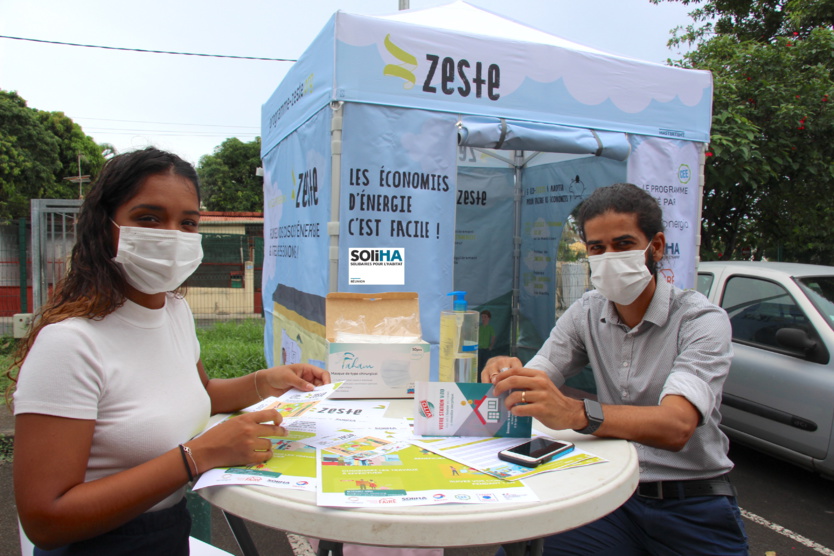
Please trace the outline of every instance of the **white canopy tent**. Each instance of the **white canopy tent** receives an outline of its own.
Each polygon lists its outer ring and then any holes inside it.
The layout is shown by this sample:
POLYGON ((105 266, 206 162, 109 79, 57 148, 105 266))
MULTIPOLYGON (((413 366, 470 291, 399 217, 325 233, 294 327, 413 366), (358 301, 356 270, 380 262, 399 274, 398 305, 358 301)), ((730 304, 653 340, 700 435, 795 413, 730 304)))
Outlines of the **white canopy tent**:
POLYGON ((459 1, 435 8, 400 12, 389 16, 364 16, 337 11, 262 108, 266 243, 263 290, 267 327, 265 349, 268 360, 305 361, 324 364, 324 299, 328 292, 418 291, 424 340, 437 345, 439 312, 449 306, 447 292, 466 289, 471 307, 489 309, 503 350, 535 350, 555 322, 557 246, 570 211, 595 188, 619 181, 634 182, 656 196, 664 211, 669 246, 661 276, 683 287, 693 287, 697 255, 704 146, 710 135, 712 75, 615 56, 573 43, 459 1))

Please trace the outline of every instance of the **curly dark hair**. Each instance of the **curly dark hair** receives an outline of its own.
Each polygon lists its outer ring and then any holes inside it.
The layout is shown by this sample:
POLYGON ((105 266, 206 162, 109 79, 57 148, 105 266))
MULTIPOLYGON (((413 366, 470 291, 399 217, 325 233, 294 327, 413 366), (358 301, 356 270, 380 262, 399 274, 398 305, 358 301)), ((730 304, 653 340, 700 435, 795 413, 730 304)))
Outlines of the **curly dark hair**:
POLYGON ((610 186, 598 188, 575 209, 575 217, 579 233, 582 241, 586 241, 585 232, 585 223, 589 220, 608 212, 637 215, 637 225, 649 241, 665 229, 662 212, 657 200, 647 192, 632 183, 617 183, 610 186))
POLYGON ((178 156, 152 147, 120 154, 107 161, 82 204, 76 226, 76 241, 72 250, 67 273, 56 285, 52 296, 36 315, 32 329, 19 345, 12 364, 6 373, 12 383, 6 393, 7 403, 13 385, 16 381, 13 371, 20 368, 40 331, 47 325, 73 317, 100 319, 111 313, 124 304, 126 297, 126 283, 118 266, 114 263, 113 232, 110 223, 117 209, 136 195, 147 178, 151 176, 170 173, 188 179, 194 186, 199 203, 200 197, 199 179, 193 166, 178 156))

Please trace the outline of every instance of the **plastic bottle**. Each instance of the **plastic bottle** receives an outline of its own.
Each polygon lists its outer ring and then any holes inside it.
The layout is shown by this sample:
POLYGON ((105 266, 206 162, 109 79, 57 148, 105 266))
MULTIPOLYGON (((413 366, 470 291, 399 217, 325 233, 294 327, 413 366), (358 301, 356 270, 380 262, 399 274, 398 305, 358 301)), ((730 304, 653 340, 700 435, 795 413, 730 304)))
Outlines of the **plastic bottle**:
POLYGON ((438 377, 440 381, 478 383, 478 352, 479 312, 467 310, 466 292, 456 291, 446 295, 454 296, 453 310, 441 311, 440 323, 439 370, 438 377))

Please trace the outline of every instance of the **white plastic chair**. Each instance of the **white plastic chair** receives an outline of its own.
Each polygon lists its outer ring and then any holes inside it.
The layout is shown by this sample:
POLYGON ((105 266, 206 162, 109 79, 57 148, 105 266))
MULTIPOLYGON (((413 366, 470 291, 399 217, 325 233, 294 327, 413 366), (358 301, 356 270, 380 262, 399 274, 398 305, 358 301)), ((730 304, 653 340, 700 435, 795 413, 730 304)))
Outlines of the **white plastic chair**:
POLYGON ((20 541, 21 551, 21 556, 33 556, 34 549, 34 545, 28 538, 25 534, 18 517, 18 525, 20 541))

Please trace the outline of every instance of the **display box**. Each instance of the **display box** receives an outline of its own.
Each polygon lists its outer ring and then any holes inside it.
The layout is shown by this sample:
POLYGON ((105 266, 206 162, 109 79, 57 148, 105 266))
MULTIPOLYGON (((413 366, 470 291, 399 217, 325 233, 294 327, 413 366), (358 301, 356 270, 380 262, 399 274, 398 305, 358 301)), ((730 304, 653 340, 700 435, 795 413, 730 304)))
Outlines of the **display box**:
POLYGON ((430 371, 430 345, 421 338, 418 294, 413 292, 363 293, 346 293, 334 292, 326 296, 326 334, 328 354, 328 369, 332 381, 346 382, 334 393, 333 398, 414 398, 415 381, 429 381, 430 371))

